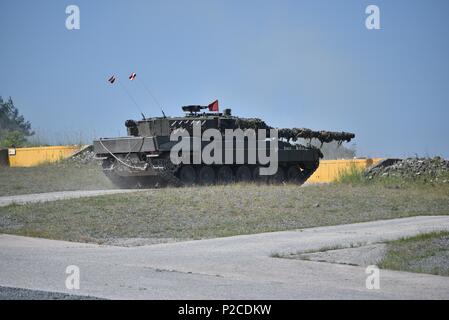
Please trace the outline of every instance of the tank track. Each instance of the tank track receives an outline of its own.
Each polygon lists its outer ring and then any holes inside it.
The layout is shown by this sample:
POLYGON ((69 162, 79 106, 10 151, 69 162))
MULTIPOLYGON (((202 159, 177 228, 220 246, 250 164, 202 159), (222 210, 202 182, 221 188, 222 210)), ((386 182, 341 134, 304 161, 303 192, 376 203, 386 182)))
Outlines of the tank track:
POLYGON ((153 170, 157 172, 158 176, 168 185, 178 187, 184 186, 184 184, 177 176, 176 178, 175 172, 178 170, 179 166, 173 165, 173 163, 167 159, 156 159, 154 160, 150 160, 150 166, 151 164, 153 170))
MULTIPOLYGON (((142 176, 142 171, 134 171, 111 159, 104 160, 103 169, 106 176, 117 186, 121 188, 146 188, 175 187, 180 187, 194 185, 200 185, 209 184, 199 180, 198 174, 195 182, 183 181, 180 174, 183 166, 179 165, 173 165, 169 159, 152 159, 145 162, 136 163, 135 161, 128 162, 138 168, 138 164, 143 168, 151 168, 156 174, 142 176)), ((279 167, 282 173, 280 178, 275 175, 268 177, 255 177, 252 173, 250 181, 258 183, 265 183, 276 184, 286 182, 302 185, 315 172, 319 165, 319 161, 296 165, 301 168, 297 177, 289 180, 284 167, 279 167)), ((227 183, 231 183, 237 180, 236 173, 239 166, 233 166, 232 171, 232 176, 227 183)), ((197 174, 201 168, 206 166, 204 165, 191 166, 197 174)), ((216 166, 214 170, 216 174, 218 169, 225 166, 216 166)), ((253 173, 253 166, 250 171, 253 173)), ((218 180, 218 176, 215 178, 218 180)))
POLYGON ((168 160, 162 159, 149 160, 145 162, 137 159, 122 158, 120 162, 115 159, 109 158, 103 161, 103 172, 111 181, 115 185, 120 188, 156 188, 168 185, 179 187, 185 185, 174 174, 178 168, 168 160), (142 171, 146 171, 150 168, 155 171, 157 175, 142 175, 142 171), (138 168, 142 168, 142 170, 138 170, 138 168))

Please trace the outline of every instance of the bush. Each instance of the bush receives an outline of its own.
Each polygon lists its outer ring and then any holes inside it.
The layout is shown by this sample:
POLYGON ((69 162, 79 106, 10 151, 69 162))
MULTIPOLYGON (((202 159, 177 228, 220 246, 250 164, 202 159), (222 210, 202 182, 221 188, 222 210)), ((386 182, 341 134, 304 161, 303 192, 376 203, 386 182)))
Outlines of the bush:
POLYGON ((3 147, 9 148, 14 147, 12 148, 20 147, 24 146, 27 140, 23 132, 17 131, 8 131, 0 135, 0 146, 3 147))

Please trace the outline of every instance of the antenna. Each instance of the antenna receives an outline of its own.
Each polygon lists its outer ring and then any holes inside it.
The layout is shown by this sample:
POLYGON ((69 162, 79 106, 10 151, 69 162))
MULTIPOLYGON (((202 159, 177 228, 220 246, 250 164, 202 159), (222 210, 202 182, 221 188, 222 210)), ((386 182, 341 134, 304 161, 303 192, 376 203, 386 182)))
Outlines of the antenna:
POLYGON ((140 114, 142 115, 144 121, 146 118, 140 107, 134 98, 122 83, 113 75, 107 80, 112 84, 114 84, 116 82, 118 83, 119 87, 121 87, 127 95, 133 102, 134 104, 137 108, 140 114))
MULTIPOLYGON (((160 108, 162 112, 164 118, 166 118, 166 116, 163 110, 162 106, 151 91, 150 91, 148 87, 145 83, 141 78, 139 78, 140 80, 138 81, 140 84, 153 100, 155 102, 156 106, 160 108)), ((129 78, 131 81, 135 81, 136 79, 136 73, 132 73, 129 77, 129 78)))
POLYGON ((117 84, 118 83, 120 87, 122 87, 127 94, 134 103, 137 108, 142 116, 143 118, 144 121, 146 118, 143 112, 140 107, 136 101, 130 93, 126 88, 125 86, 121 84, 122 83, 117 80, 117 84))

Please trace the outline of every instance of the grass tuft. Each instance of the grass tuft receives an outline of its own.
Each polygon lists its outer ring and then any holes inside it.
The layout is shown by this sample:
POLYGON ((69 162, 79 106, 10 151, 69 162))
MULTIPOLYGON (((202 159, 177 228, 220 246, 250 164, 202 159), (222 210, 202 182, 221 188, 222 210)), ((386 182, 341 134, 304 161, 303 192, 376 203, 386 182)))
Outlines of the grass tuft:
POLYGON ((438 231, 419 235, 412 237, 404 238, 394 241, 387 242, 387 253, 379 264, 380 268, 388 269, 432 274, 445 276, 449 276, 449 232, 443 231, 438 231))
POLYGON ((368 181, 365 177, 365 171, 363 168, 359 168, 354 165, 356 164, 351 164, 348 170, 341 171, 337 179, 338 184, 339 183, 352 184, 364 184, 368 181))

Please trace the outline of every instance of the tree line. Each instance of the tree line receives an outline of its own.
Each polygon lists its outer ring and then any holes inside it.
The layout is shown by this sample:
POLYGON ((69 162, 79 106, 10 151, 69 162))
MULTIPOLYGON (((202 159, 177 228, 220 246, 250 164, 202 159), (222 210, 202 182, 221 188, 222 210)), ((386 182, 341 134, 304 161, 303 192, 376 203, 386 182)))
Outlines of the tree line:
POLYGON ((25 119, 21 114, 20 116, 18 109, 14 105, 14 103, 11 97, 7 100, 5 102, 0 95, 0 147, 6 147, 4 148, 15 147, 20 147, 24 146, 27 142, 27 138, 35 134, 31 127, 31 123, 25 119))

